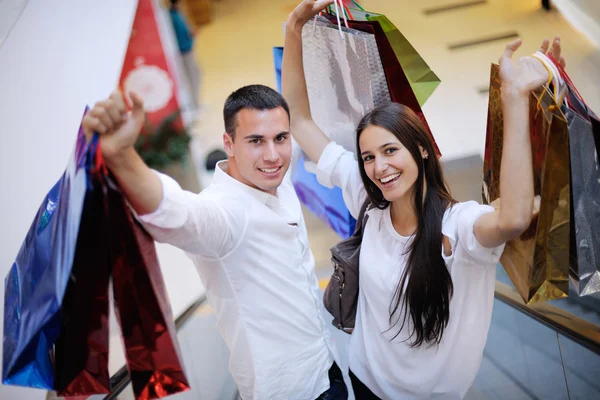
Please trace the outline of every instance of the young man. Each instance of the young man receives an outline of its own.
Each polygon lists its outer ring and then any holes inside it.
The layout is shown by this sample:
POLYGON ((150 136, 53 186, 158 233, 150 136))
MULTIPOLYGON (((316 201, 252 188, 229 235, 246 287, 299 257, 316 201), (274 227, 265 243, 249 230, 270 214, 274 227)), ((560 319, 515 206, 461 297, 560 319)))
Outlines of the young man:
POLYGON ((183 191, 174 180, 148 168, 133 148, 144 121, 143 103, 137 95, 131 94, 133 109, 128 114, 120 94, 114 93, 106 100, 96 104, 84 118, 83 126, 88 139, 95 131, 100 135, 102 152, 108 167, 115 176, 132 207, 155 239, 181 248, 191 257, 206 288, 209 302, 217 314, 217 326, 230 351, 230 370, 243 399, 347 399, 347 390, 340 371, 334 361, 334 350, 328 332, 328 325, 322 317, 322 302, 300 205, 287 173, 292 153, 288 105, 279 93, 265 86, 251 85, 240 89, 230 95, 224 106, 225 131, 223 139, 228 160, 217 163, 213 183, 199 194, 183 191))

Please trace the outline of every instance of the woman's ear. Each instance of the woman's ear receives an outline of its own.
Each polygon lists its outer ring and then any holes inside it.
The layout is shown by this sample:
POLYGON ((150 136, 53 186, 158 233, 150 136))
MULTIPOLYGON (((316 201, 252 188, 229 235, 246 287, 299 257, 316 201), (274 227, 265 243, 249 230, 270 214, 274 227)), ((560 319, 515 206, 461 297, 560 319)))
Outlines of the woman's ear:
POLYGON ((419 144, 419 149, 421 153, 422 158, 424 159, 428 159, 429 155, 427 151, 428 150, 426 150, 420 145, 419 144))

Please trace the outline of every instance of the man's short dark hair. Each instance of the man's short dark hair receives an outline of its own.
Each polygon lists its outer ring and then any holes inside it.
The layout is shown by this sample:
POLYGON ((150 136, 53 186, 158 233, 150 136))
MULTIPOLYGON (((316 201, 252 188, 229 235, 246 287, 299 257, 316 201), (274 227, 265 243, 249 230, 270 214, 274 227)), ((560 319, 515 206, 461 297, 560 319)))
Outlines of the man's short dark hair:
POLYGON ((224 117, 225 131, 234 138, 235 134, 237 115, 242 109, 263 110, 269 110, 281 107, 286 111, 289 120, 290 115, 289 108, 287 103, 281 94, 269 87, 262 85, 250 85, 241 88, 232 93, 227 99, 225 103, 223 113, 224 117))
POLYGON ((174 6, 178 4, 180 2, 177 0, 171 0, 170 2, 172 6, 174 6))

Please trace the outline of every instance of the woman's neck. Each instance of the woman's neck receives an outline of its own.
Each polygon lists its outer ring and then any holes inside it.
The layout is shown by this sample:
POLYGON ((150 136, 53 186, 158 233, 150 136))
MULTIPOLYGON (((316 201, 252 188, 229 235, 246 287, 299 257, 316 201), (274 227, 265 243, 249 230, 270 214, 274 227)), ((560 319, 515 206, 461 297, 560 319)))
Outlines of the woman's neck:
MULTIPOLYGON (((390 215, 394 229, 402 236, 410 236, 416 232, 418 225, 418 218, 414 204, 413 197, 415 195, 413 186, 413 190, 405 194, 404 196, 390 204, 390 215)), ((427 185, 424 179, 423 186, 423 197, 422 201, 424 202, 427 189, 427 185)))
POLYGON ((390 204, 390 215, 392 222, 392 224, 397 233, 402 236, 410 236, 415 233, 418 225, 418 221, 414 204, 408 195, 402 198, 397 200, 390 204))

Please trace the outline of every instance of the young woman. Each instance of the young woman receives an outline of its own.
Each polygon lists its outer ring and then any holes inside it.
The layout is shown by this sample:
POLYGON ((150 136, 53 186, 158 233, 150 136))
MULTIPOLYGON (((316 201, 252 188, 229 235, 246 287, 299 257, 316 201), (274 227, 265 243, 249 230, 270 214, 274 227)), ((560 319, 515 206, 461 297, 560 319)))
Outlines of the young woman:
MULTIPOLYGON (((304 0, 294 11, 287 21, 283 67, 283 93, 290 106, 292 134, 309 157, 317 163, 321 184, 341 187, 348 210, 356 217, 365 200, 373 204, 364 232, 360 256, 360 286, 356 324, 350 340, 349 367, 356 399, 461 399, 472 383, 479 368, 490 323, 494 293, 495 270, 506 241, 519 236, 530 224, 534 203, 532 163, 529 133, 529 94, 547 81, 548 73, 542 63, 531 56, 515 61, 511 57, 521 44, 520 40, 509 43, 500 60, 504 122, 504 137, 500 185, 502 200, 498 209, 473 202, 458 203, 450 194, 432 143, 421 120, 407 107, 393 103, 375 109, 364 116, 356 131, 358 161, 353 153, 330 141, 312 120, 303 69, 301 31, 305 23, 332 1, 328 0, 304 0)), ((560 60, 560 44, 557 37, 552 47, 553 56, 560 60)), ((545 40, 540 51, 548 52, 549 42, 545 40)))

